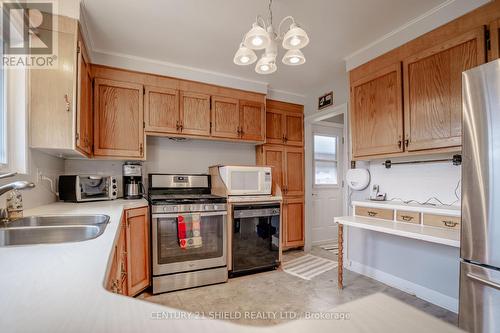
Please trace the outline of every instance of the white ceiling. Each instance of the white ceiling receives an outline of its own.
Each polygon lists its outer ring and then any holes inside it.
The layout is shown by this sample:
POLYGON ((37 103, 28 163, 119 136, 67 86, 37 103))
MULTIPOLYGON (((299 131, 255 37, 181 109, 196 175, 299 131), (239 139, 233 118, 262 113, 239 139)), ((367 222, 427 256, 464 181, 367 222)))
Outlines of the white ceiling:
MULTIPOLYGON (((243 36, 249 29, 257 14, 267 15, 268 0, 145 0, 137 1, 109 0, 83 0, 87 27, 93 50, 98 52, 128 55, 187 66, 269 83, 271 89, 280 90, 298 94, 304 94, 325 85, 336 77, 346 75, 343 58, 446 1, 438 0, 273 0, 273 19, 276 26, 284 16, 293 15, 301 26, 308 32, 310 43, 303 51, 308 61, 302 66, 292 67, 279 63, 277 72, 267 76, 256 74, 252 66, 241 67, 233 64, 232 59, 243 36)), ((281 48, 280 57, 284 54, 281 48)))

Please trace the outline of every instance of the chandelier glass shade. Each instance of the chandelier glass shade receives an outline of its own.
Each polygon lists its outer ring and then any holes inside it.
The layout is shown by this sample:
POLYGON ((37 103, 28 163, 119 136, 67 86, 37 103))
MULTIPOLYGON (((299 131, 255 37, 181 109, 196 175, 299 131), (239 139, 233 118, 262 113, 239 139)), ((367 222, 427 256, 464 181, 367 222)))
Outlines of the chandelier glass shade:
POLYGON ((243 40, 238 49, 233 59, 234 63, 241 66, 253 64, 257 59, 257 55, 254 50, 265 50, 256 64, 255 71, 260 74, 269 74, 274 73, 277 69, 276 61, 278 54, 278 44, 281 39, 281 46, 287 51, 283 57, 282 62, 287 65, 294 66, 300 65, 306 62, 304 54, 300 50, 309 44, 309 38, 306 32, 297 24, 292 16, 285 17, 280 23, 276 33, 273 27, 271 6, 272 0, 269 1, 269 17, 267 22, 259 15, 249 31, 244 35, 243 40), (281 27, 287 21, 292 21, 286 33, 281 34, 281 27))

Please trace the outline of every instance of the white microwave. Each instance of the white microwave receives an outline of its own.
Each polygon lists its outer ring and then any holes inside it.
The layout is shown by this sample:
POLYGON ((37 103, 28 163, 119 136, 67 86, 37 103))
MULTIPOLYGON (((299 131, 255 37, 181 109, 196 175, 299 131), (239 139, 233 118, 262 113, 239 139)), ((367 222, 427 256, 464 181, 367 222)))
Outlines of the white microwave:
POLYGON ((229 195, 271 195, 272 179, 271 167, 255 166, 218 166, 219 170, 219 174, 226 187, 227 193, 229 195))

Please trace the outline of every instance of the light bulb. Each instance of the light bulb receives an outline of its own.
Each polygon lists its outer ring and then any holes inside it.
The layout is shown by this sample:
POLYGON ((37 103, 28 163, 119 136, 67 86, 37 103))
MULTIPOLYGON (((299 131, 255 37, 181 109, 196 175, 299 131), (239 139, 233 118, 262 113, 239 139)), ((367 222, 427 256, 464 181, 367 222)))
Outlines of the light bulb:
POLYGON ((295 36, 290 40, 290 44, 293 46, 296 46, 300 44, 301 42, 301 40, 296 36, 295 36))
POLYGON ((252 39, 252 45, 257 46, 261 46, 263 43, 263 41, 261 37, 257 36, 252 39))
POLYGON ((301 60, 297 57, 293 57, 289 59, 290 63, 295 64, 299 62, 301 60))
POLYGON ((266 72, 270 69, 269 65, 265 64, 261 66, 260 65, 260 69, 264 72, 266 72))
POLYGON ((250 59, 248 56, 243 56, 240 58, 240 62, 244 64, 248 63, 250 59))

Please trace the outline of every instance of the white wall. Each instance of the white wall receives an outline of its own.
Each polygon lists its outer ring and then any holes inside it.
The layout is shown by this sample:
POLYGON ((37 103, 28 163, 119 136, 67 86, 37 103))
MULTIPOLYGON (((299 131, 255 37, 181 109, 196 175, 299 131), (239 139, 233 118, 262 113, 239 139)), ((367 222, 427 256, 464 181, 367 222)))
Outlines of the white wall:
MULTIPOLYGON (((385 234, 353 228, 349 228, 347 238, 347 249, 346 254, 347 268, 372 277, 453 311, 457 312, 458 302, 459 278, 459 249, 417 240, 413 240, 385 234)), ((371 175, 370 189, 373 184, 379 184, 381 192, 386 192, 388 199, 398 198, 423 202, 432 197, 436 197, 444 203, 460 205, 454 192, 461 177, 461 167, 453 166, 451 162, 441 162, 426 164, 394 165, 389 170, 382 165, 383 159, 369 162, 358 162, 357 167, 367 167, 371 175)), ((449 154, 414 158, 391 159, 394 162, 401 161, 449 158, 449 154)), ((361 192, 353 192, 352 200, 361 200, 368 199, 369 189, 361 192)), ((460 197, 461 186, 457 192, 460 197)))
MULTIPOLYGON (((50 182, 43 180, 38 181, 37 172, 51 179, 54 183, 58 176, 64 172, 64 160, 45 154, 35 150, 31 150, 29 156, 29 173, 25 175, 21 175, 14 177, 0 180, 0 186, 17 180, 23 180, 35 183, 35 189, 27 190, 22 191, 24 209, 28 209, 53 202, 57 199, 50 187, 50 182)), ((0 207, 3 208, 6 206, 6 194, 1 196, 0 197, 0 207)))
MULTIPOLYGON (((208 167, 217 164, 230 164, 255 165, 256 161, 255 156, 255 145, 248 144, 200 140, 190 140, 178 142, 173 141, 167 138, 153 137, 147 137, 147 161, 143 162, 144 168, 144 175, 154 172, 169 173, 208 173, 208 167)), ((65 160, 65 174, 89 174, 112 175, 118 177, 119 187, 119 195, 122 195, 122 186, 121 182, 123 161, 110 161, 88 160, 75 159, 75 160, 65 160)))

